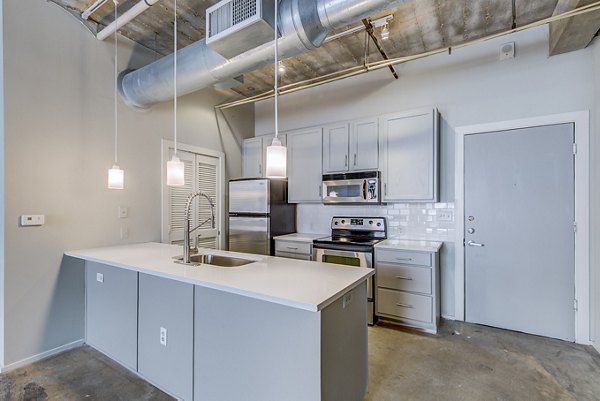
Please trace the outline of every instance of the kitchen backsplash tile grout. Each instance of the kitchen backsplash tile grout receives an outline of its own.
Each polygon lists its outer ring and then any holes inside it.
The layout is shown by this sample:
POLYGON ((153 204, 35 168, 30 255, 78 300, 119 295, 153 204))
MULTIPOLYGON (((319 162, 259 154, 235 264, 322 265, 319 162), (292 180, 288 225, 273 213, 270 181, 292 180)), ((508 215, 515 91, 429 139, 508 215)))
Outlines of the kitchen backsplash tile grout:
POLYGON ((359 216, 381 216, 387 218, 388 226, 388 238, 403 239, 448 241, 455 241, 454 203, 399 203, 382 205, 344 206, 336 206, 317 204, 298 204, 297 231, 304 233, 329 233, 331 218, 338 215, 359 216))

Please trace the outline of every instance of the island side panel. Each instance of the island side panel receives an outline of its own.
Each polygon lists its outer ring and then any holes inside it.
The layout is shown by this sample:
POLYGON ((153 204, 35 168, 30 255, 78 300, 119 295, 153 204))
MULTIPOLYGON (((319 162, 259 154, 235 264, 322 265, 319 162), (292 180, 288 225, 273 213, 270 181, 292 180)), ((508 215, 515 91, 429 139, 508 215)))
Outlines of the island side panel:
POLYGON ((367 390, 368 376, 367 297, 367 285, 366 281, 345 294, 321 311, 322 375, 322 401, 362 401, 367 390))
POLYGON ((197 286, 195 290, 194 400, 227 401, 237 400, 252 401, 321 401, 320 344, 320 313, 303 310, 197 286))
POLYGON ((152 383, 169 393, 185 401, 192 401, 193 391, 193 329, 194 285, 141 273, 139 273, 139 301, 138 372, 152 383), (166 329, 166 337, 161 339, 161 328, 166 329))
POLYGON ((99 350, 132 370, 137 370, 137 312, 138 290, 138 273, 103 264, 86 261, 86 343, 99 350))

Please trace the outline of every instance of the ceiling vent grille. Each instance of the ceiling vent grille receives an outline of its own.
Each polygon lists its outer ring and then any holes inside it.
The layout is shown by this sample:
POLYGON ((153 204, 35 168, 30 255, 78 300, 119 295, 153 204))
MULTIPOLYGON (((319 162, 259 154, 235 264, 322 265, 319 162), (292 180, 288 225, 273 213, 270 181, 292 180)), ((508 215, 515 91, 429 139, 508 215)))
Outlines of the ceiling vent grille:
POLYGON ((223 0, 206 10, 206 30, 207 34, 206 45, 228 59, 236 56, 263 44, 273 40, 274 32, 274 5, 272 0, 223 0))

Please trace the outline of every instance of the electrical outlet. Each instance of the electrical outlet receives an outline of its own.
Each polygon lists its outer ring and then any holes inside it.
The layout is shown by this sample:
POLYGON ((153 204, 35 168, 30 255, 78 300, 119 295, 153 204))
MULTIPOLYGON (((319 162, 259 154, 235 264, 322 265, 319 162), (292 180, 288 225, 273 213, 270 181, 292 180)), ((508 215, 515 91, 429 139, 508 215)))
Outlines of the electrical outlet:
POLYGON ((128 218, 128 208, 125 206, 119 206, 118 209, 118 217, 121 219, 128 218))
POLYGON ((19 219, 19 224, 21 227, 30 226, 40 226, 44 224, 45 220, 45 216, 43 215, 21 215, 19 219))
POLYGON ((104 277, 103 279, 103 274, 101 273, 97 273, 96 278, 97 282, 102 283, 103 283, 104 277))
POLYGON ((163 327, 160 327, 160 339, 159 337, 160 344, 166 347, 167 345, 167 329, 163 327))
POLYGON ((129 235, 129 232, 127 227, 121 227, 120 230, 120 239, 123 240, 127 240, 129 235))
POLYGON ((343 309, 345 309, 351 303, 353 298, 352 296, 352 292, 349 292, 343 296, 343 309))
POLYGON ((437 221, 452 222, 453 220, 453 212, 449 211, 445 211, 447 212, 438 212, 437 215, 437 221))

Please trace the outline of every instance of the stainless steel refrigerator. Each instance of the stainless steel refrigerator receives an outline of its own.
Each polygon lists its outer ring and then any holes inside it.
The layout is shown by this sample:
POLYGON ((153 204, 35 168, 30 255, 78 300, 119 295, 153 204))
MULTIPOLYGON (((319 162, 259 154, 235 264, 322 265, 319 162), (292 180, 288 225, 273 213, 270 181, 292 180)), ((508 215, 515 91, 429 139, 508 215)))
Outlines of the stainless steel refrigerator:
POLYGON ((296 204, 287 204, 287 180, 274 180, 259 178, 251 179, 237 179, 229 181, 229 250, 233 251, 269 255, 274 255, 274 236, 296 232, 296 204))

